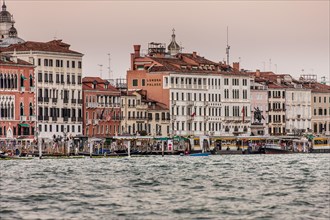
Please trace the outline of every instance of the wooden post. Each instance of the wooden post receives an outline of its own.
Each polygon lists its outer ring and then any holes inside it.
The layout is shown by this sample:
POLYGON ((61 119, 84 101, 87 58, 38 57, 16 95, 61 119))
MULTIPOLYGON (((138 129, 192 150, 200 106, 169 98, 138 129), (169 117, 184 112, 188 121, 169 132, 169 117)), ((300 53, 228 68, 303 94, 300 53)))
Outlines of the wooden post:
POLYGON ((162 157, 164 157, 164 142, 162 140, 162 157))

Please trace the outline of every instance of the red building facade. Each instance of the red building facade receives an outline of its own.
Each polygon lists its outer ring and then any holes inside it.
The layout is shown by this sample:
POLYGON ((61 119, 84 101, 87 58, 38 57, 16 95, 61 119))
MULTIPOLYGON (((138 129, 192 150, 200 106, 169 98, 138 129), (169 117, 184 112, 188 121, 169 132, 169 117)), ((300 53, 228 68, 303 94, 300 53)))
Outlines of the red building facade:
POLYGON ((104 138, 116 135, 120 132, 121 112, 120 103, 120 91, 113 87, 109 82, 98 77, 86 77, 82 79, 83 85, 83 135, 90 137, 104 138))
POLYGON ((0 140, 3 142, 16 140, 28 143, 33 141, 35 133, 36 114, 35 113, 35 85, 34 66, 29 63, 14 57, 6 56, 0 56, 0 140))

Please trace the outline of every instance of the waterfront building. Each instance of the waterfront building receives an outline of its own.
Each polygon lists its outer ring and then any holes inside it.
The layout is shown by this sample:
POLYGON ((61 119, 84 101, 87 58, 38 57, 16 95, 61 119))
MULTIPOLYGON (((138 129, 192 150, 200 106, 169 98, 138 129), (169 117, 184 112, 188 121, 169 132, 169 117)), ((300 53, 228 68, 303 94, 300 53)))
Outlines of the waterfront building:
POLYGON ((82 75, 82 60, 83 54, 70 49, 70 45, 65 43, 60 40, 55 40, 48 42, 35 42, 29 41, 19 44, 15 44, 5 48, 1 48, 2 53, 15 56, 19 58, 35 65, 37 107, 36 111, 37 117, 38 132, 39 138, 46 139, 53 139, 54 136, 70 137, 82 134, 82 87, 81 83, 82 75))
POLYGON ((311 90, 304 88, 302 84, 298 81, 293 81, 291 87, 286 88, 286 101, 285 105, 286 111, 286 134, 301 135, 307 132, 311 132, 311 90))
POLYGON ((18 37, 18 33, 16 28, 14 26, 15 20, 14 22, 13 16, 8 10, 7 12, 7 7, 4 0, 3 0, 2 9, 0 13, 0 47, 6 47, 12 44, 22 43, 26 42, 24 40, 18 37))
POLYGON ((35 85, 34 66, 31 64, 16 57, 0 55, 0 141, 17 141, 23 144, 31 143, 34 139, 35 131, 36 112, 35 89, 35 85))
POLYGON ((111 85, 110 85, 109 81, 102 79, 98 77, 84 77, 82 90, 83 94, 83 135, 89 137, 89 138, 93 137, 104 138, 116 135, 120 133, 121 112, 120 103, 120 91, 111 85))
POLYGON ((320 83, 316 82, 316 75, 306 75, 301 77, 301 81, 304 88, 311 90, 311 129, 315 135, 330 135, 330 86, 320 83))
POLYGON ((250 134, 250 98, 250 80, 249 75, 240 72, 232 68, 228 65, 211 61, 200 56, 196 52, 190 53, 181 53, 175 43, 175 35, 173 32, 172 40, 167 53, 165 44, 159 43, 150 43, 148 46, 148 54, 144 55, 140 54, 140 45, 134 45, 134 52, 131 56, 131 68, 127 73, 127 83, 129 91, 136 90, 147 90, 149 98, 164 104, 170 111, 171 118, 170 135, 193 136, 199 136, 203 135, 214 136, 239 134, 243 133, 250 134))
POLYGON ((133 135, 141 135, 160 136, 164 137, 170 135, 170 114, 169 110, 166 105, 156 101, 149 98, 146 90, 138 90, 134 91, 123 91, 121 95, 121 111, 123 116, 122 125, 121 123, 122 130, 122 134, 133 135))

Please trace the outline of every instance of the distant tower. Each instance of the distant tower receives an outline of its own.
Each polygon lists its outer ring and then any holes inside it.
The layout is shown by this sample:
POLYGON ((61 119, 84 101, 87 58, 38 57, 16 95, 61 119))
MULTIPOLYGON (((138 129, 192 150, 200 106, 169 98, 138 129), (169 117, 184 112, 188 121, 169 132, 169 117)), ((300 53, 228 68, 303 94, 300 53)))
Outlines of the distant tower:
POLYGON ((229 39, 228 38, 229 38, 228 35, 229 35, 228 31, 228 27, 227 25, 227 45, 226 49, 227 61, 227 65, 231 65, 228 63, 230 62, 229 58, 230 56, 229 57, 230 46, 228 44, 229 39))
POLYGON ((9 37, 9 29, 13 26, 14 22, 13 17, 7 10, 7 7, 4 0, 2 6, 2 11, 0 13, 0 39, 1 39, 9 37))
POLYGON ((173 32, 172 36, 172 40, 168 47, 168 51, 171 56, 174 56, 179 53, 181 49, 180 45, 176 42, 175 37, 176 36, 175 33, 175 29, 173 28, 172 32, 173 32))

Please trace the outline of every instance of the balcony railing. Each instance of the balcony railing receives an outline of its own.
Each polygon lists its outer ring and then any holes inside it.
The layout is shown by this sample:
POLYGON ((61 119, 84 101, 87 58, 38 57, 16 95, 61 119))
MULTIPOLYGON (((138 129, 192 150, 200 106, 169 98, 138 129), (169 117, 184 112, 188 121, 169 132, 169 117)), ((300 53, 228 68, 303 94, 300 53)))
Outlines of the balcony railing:
POLYGON ((86 122, 86 125, 88 125, 92 124, 92 119, 88 119, 86 122))
POLYGON ((38 121, 42 121, 43 120, 43 116, 41 115, 38 116, 38 121))
POLYGON ((78 122, 82 122, 83 120, 83 118, 82 117, 78 117, 78 122))
POLYGON ((20 116, 20 121, 26 121, 27 119, 27 117, 25 116, 20 116))
POLYGON ((63 117, 63 121, 68 122, 68 117, 63 117))
POLYGON ((72 122, 76 122, 77 118, 76 117, 72 117, 71 120, 72 122))
POLYGON ((34 92, 33 93, 35 92, 35 87, 33 86, 30 87, 30 92, 34 92))
POLYGON ((78 99, 78 104, 82 104, 83 103, 82 99, 78 99))
POLYGON ((56 116, 52 116, 52 121, 57 121, 57 117, 56 116))
POLYGON ((44 120, 47 121, 49 121, 49 116, 44 116, 44 120))
POLYGON ((77 100, 75 99, 71 99, 71 103, 74 104, 76 104, 77 100))
POLYGON ((64 101, 62 102, 67 104, 69 99, 68 98, 64 98, 63 100, 64 101))
POLYGON ((87 108, 97 108, 98 107, 98 103, 90 102, 88 103, 87 104, 87 108))
POLYGON ((52 102, 55 103, 57 103, 57 98, 52 98, 52 102))
POLYGON ((34 115, 30 115, 29 118, 30 121, 36 121, 36 116, 34 115))
POLYGON ((93 125, 98 125, 99 123, 99 119, 93 119, 93 125))
POLYGON ((43 102, 43 97, 38 97, 38 102, 42 102, 41 103, 43 102))
POLYGON ((25 92, 25 87, 23 85, 21 88, 21 92, 25 92))
POLYGON ((48 97, 44 97, 44 102, 49 102, 49 98, 48 97))

